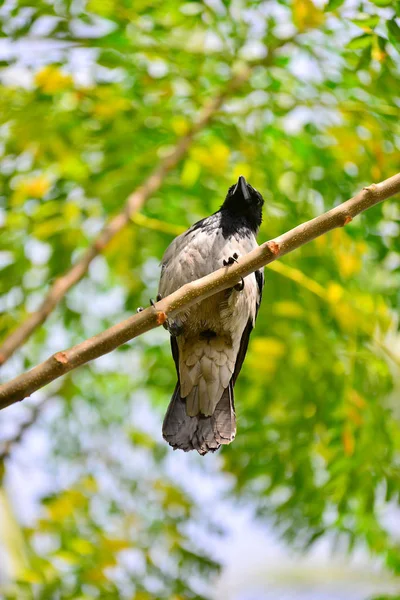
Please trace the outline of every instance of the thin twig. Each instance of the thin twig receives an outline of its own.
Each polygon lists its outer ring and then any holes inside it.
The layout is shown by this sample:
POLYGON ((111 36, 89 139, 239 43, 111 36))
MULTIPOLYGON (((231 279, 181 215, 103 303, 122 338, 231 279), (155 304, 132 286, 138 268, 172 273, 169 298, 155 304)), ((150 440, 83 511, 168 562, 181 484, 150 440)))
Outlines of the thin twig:
POLYGON ((378 203, 400 192, 400 173, 382 182, 366 187, 351 199, 323 214, 298 226, 275 239, 265 243, 243 257, 238 264, 222 268, 196 281, 188 283, 172 294, 158 302, 155 308, 151 307, 139 313, 93 337, 67 350, 58 352, 42 363, 31 370, 0 386, 0 410, 23 399, 47 384, 75 368, 109 352, 132 339, 164 323, 168 315, 172 317, 181 311, 225 289, 232 287, 247 275, 335 228, 347 225, 354 217, 378 203))

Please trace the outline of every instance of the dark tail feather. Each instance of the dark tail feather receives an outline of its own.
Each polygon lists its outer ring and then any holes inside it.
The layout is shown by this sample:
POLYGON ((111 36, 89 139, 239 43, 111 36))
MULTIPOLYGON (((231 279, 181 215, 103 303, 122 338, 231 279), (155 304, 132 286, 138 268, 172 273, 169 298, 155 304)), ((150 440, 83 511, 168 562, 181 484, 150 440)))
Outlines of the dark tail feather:
POLYGON ((180 397, 180 387, 179 382, 176 387, 163 422, 163 438, 175 449, 181 449, 185 451, 196 450, 202 455, 210 451, 214 452, 223 444, 228 444, 233 441, 236 433, 236 419, 234 409, 233 387, 231 382, 224 392, 212 416, 206 417, 202 415, 188 416, 186 412, 186 401, 180 397))
POLYGON ((233 385, 231 381, 225 390, 211 418, 213 421, 213 430, 217 441, 221 444, 228 444, 232 442, 236 434, 236 417, 234 407, 234 400, 233 385))

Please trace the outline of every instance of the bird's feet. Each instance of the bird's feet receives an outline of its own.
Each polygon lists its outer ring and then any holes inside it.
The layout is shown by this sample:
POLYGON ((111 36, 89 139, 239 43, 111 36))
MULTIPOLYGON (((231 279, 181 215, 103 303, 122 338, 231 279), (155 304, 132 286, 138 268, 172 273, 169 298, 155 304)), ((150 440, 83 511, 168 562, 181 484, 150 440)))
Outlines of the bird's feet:
POLYGON ((241 282, 235 285, 233 289, 234 289, 239 292, 243 291, 245 285, 244 280, 245 279, 241 278, 241 282))
MULTIPOLYGON (((143 311, 144 309, 144 307, 138 307, 136 312, 139 313, 143 311)), ((161 294, 158 294, 156 298, 156 300, 157 302, 161 300, 162 298, 161 294)), ((153 299, 150 299, 150 305, 154 307, 155 307, 155 303, 153 299)))
POLYGON ((233 255, 226 260, 223 260, 223 266, 229 266, 235 263, 235 262, 238 263, 238 255, 239 254, 235 253, 233 255))
MULTIPOLYGON (((163 327, 169 332, 172 337, 176 337, 182 334, 183 332, 183 326, 167 318, 165 322, 163 323, 163 327)), ((156 304, 154 300, 150 298, 150 302, 151 306, 156 309, 156 304)), ((156 298, 156 302, 158 302, 162 300, 162 295, 158 294, 156 298)), ((137 311, 143 310, 143 308, 141 308, 137 311)))
MULTIPOLYGON (((229 266, 235 263, 235 262, 238 263, 238 254, 235 252, 232 256, 227 259, 229 260, 223 260, 223 266, 229 266)), ((244 282, 243 278, 241 278, 241 282, 237 284, 233 287, 233 289, 239 292, 243 290, 245 285, 244 282)))

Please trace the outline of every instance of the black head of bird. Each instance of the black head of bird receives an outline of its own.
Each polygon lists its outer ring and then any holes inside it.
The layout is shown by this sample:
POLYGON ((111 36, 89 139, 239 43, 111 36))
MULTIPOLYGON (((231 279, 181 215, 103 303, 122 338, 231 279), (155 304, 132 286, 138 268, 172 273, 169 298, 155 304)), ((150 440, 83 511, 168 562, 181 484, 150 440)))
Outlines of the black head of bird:
POLYGON ((225 210, 231 213, 235 216, 240 216, 246 219, 251 229, 257 233, 262 221, 262 209, 264 202, 262 195, 246 181, 245 176, 240 176, 236 184, 232 185, 229 189, 221 210, 225 210))

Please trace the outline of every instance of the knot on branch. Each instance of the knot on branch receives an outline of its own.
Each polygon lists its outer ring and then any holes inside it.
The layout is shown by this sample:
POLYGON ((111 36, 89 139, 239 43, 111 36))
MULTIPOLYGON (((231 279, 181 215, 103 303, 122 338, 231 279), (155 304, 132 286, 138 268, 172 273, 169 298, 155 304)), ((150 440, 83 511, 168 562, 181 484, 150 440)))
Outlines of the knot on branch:
POLYGON ((353 219, 350 215, 346 215, 343 223, 343 226, 345 226, 350 223, 353 219))
POLYGON ((276 256, 279 254, 280 248, 279 244, 274 241, 270 241, 266 243, 271 252, 276 256))
POLYGON ((163 325, 167 320, 167 316, 165 312, 161 311, 157 311, 156 320, 157 324, 159 325, 163 325))
POLYGON ((363 192, 364 191, 368 194, 372 194, 376 191, 377 185, 374 183, 372 183, 372 184, 368 186, 363 188, 363 192))
POLYGON ((60 364, 63 365, 68 363, 68 358, 66 353, 62 351, 58 352, 54 355, 54 357, 55 361, 60 364))

